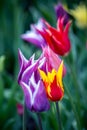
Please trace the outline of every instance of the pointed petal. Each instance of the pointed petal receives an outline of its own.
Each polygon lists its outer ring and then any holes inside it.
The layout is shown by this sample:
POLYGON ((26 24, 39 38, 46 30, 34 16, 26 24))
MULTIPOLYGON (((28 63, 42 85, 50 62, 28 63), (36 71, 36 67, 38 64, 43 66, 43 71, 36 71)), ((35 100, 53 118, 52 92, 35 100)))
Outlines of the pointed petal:
POLYGON ((29 109, 31 109, 32 105, 31 103, 32 101, 32 93, 29 86, 23 82, 21 80, 20 84, 24 93, 25 99, 26 104, 29 109))
POLYGON ((34 61, 35 57, 35 54, 33 54, 28 61, 26 65, 25 69, 33 64, 34 64, 35 60, 34 61))
POLYGON ((26 83, 30 82, 29 81, 29 79, 34 71, 38 68, 39 61, 37 61, 37 62, 26 68, 22 75, 22 81, 24 81, 26 83))
POLYGON ((56 70, 54 69, 52 69, 52 72, 48 72, 47 76, 49 80, 50 83, 52 83, 56 74, 56 70))
POLYGON ((69 21, 66 25, 64 29, 64 33, 67 35, 68 35, 69 29, 72 22, 73 21, 69 21))
POLYGON ((58 32, 62 32, 61 33, 63 32, 63 27, 64 27, 63 23, 63 19, 61 18, 60 17, 57 21, 57 28, 58 32))
POLYGON ((46 71, 46 57, 44 57, 44 58, 40 60, 38 68, 42 70, 46 71))
POLYGON ((18 57, 20 66, 21 68, 22 62, 25 66, 27 63, 29 61, 25 58, 20 49, 18 49, 18 57))
POLYGON ((45 72, 39 69, 39 72, 41 77, 44 82, 48 82, 49 81, 47 76, 45 72))
POLYGON ((34 55, 28 60, 26 59, 20 50, 18 52, 20 67, 20 70, 18 76, 18 82, 20 85, 20 81, 22 77, 22 75, 26 69, 27 68, 30 66, 32 66, 30 65, 34 63, 34 55))
POLYGON ((61 87, 63 88, 62 82, 63 72, 63 61, 62 61, 58 69, 57 76, 57 81, 59 82, 57 82, 60 86, 61 87))
POLYGON ((44 30, 42 29, 46 26, 45 25, 43 21, 43 19, 39 19, 38 23, 36 24, 35 25, 36 28, 42 30, 44 30))
POLYGON ((22 74, 26 65, 28 61, 23 55, 21 51, 20 50, 19 48, 18 53, 18 57, 20 66, 20 70, 18 76, 18 84, 20 82, 22 74))

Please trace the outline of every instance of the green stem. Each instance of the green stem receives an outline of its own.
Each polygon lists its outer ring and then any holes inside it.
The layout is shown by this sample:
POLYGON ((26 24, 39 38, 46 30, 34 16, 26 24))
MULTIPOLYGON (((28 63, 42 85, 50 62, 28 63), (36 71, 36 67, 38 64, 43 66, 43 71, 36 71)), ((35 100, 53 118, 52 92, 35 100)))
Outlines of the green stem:
POLYGON ((42 130, 43 130, 42 125, 40 113, 37 113, 38 121, 39 125, 39 129, 42 130))
POLYGON ((71 64, 69 60, 68 61, 68 62, 72 75, 71 74, 73 82, 75 87, 76 93, 77 105, 76 103, 77 107, 77 111, 79 116, 79 119, 81 119, 80 112, 81 114, 80 109, 80 98, 79 89, 79 85, 78 81, 76 67, 74 62, 71 66, 71 64))
POLYGON ((68 88, 69 87, 66 87, 65 83, 64 85, 65 91, 66 91, 70 101, 72 108, 76 118, 78 130, 81 130, 80 119, 79 121, 79 116, 76 110, 75 105, 73 101, 72 96, 71 96, 69 91, 68 88))
MULTIPOLYGON (((72 67, 70 67, 71 68, 72 77, 74 82, 73 82, 75 86, 76 89, 76 96, 77 96, 78 113, 80 117, 80 95, 79 95, 79 84, 78 84, 77 76, 75 72, 77 71, 75 69, 73 70, 73 68, 72 67)), ((74 68, 75 68, 75 67, 74 68)))
POLYGON ((23 130, 26 130, 26 126, 25 121, 26 123, 26 116, 25 118, 26 114, 26 112, 25 112, 26 110, 25 106, 25 102, 24 100, 24 105, 23 118, 23 130))
POLYGON ((59 103, 58 102, 54 103, 56 104, 57 115, 58 123, 58 130, 62 130, 62 124, 60 114, 59 107, 59 103))

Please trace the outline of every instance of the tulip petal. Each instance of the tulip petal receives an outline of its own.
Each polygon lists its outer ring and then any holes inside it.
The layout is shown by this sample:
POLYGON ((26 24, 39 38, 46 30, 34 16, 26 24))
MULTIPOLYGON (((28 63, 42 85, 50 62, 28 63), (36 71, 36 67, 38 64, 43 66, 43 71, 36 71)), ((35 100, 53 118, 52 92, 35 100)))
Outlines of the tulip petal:
POLYGON ((23 82, 21 80, 20 84, 23 90, 25 97, 25 101, 28 108, 31 109, 32 105, 31 100, 32 102, 32 93, 29 86, 23 82))
POLYGON ((57 84, 61 86, 62 89, 63 87, 62 83, 63 71, 63 61, 62 61, 59 67, 57 74, 57 80, 58 78, 57 82, 58 80, 57 84))
POLYGON ((28 83, 29 79, 34 71, 37 69, 39 62, 37 60, 37 62, 33 64, 25 69, 22 75, 22 80, 26 83, 28 83))
POLYGON ((34 54, 29 60, 25 60, 25 59, 22 53, 21 52, 20 50, 19 54, 20 68, 21 68, 19 73, 19 77, 18 78, 19 82, 18 82, 20 86, 21 86, 24 93, 26 105, 30 110, 38 112, 40 111, 44 111, 49 109, 49 102, 47 98, 44 86, 39 74, 38 69, 39 68, 40 68, 44 71, 46 71, 46 59, 42 54, 41 56, 38 60, 34 60, 34 54))
POLYGON ((37 30, 40 29, 42 31, 45 26, 45 24, 44 24, 42 19, 40 19, 37 24, 32 24, 31 26, 31 30, 26 32, 26 33, 21 35, 21 38, 26 41, 29 42, 30 42, 40 47, 42 47, 46 45, 45 39, 41 36, 43 35, 40 35, 40 32, 39 34, 37 30))
POLYGON ((63 70, 63 61, 62 61, 58 69, 58 70, 57 72, 54 68, 50 73, 49 71, 46 76, 46 73, 44 71, 40 70, 39 69, 40 75, 44 84, 45 88, 48 98, 52 101, 57 101, 61 100, 64 94, 63 84, 62 84, 63 70))
POLYGON ((18 53, 18 57, 20 66, 21 66, 23 62, 24 65, 25 67, 28 61, 24 56, 19 48, 18 53))
POLYGON ((49 25, 49 23, 44 20, 43 21, 47 28, 45 28, 41 31, 42 30, 37 29, 38 33, 42 35, 42 36, 45 40, 49 47, 56 53, 62 56, 68 54, 70 50, 71 47, 70 42, 68 35, 69 28, 70 26, 70 22, 66 22, 68 23, 64 26, 64 24, 65 16, 62 17, 57 20, 57 29, 54 28, 49 25))
POLYGON ((39 111, 39 112, 44 110, 45 107, 45 110, 48 110, 50 106, 50 105, 47 98, 45 91, 45 89, 41 80, 40 82, 39 80, 38 85, 34 94, 34 98, 33 96, 34 100, 33 98, 34 102, 34 107, 33 105, 34 109, 35 111, 35 109, 39 111))
POLYGON ((44 38, 43 40, 42 36, 37 33, 29 31, 25 32, 27 33, 21 35, 21 38, 26 41, 29 42, 30 42, 40 47, 42 46, 40 45, 44 43, 44 38))
POLYGON ((20 70, 18 76, 18 84, 20 82, 22 73, 28 61, 23 55, 21 51, 19 49, 18 51, 18 55, 20 67, 20 70))
POLYGON ((34 55, 31 57, 29 61, 25 58, 21 51, 22 50, 18 50, 18 55, 19 59, 20 69, 18 76, 18 82, 20 85, 20 81, 22 77, 22 74, 27 67, 34 63, 34 55))

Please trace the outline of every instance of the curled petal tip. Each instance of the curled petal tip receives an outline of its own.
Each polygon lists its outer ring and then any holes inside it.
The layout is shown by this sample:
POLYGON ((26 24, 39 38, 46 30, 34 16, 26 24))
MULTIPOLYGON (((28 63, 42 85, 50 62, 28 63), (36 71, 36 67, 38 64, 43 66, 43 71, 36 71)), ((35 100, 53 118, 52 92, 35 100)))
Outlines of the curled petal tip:
POLYGON ((72 20, 70 20, 66 25, 64 31, 67 35, 68 34, 70 26, 71 26, 72 22, 72 20))

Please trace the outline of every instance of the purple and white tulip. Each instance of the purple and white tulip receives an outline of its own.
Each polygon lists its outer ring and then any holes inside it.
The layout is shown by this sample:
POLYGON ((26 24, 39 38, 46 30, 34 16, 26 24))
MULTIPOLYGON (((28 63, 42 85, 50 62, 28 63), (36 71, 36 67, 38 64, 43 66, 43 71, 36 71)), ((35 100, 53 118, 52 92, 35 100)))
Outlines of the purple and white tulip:
POLYGON ((44 111, 48 110, 50 105, 49 106, 49 102, 47 98, 44 86, 39 74, 38 69, 40 69, 46 71, 46 61, 45 57, 42 57, 42 56, 37 60, 34 59, 34 55, 28 60, 24 57, 21 51, 19 49, 19 59, 20 69, 18 77, 18 82, 20 86, 21 86, 24 93, 26 105, 30 110, 38 112, 44 111))
POLYGON ((42 19, 40 19, 37 24, 33 24, 30 26, 31 30, 26 32, 26 33, 21 35, 22 39, 28 42, 30 42, 38 46, 38 47, 42 47, 46 45, 46 43, 43 37, 38 33, 37 29, 43 30, 43 29, 45 26, 42 19))

